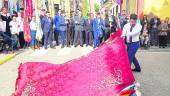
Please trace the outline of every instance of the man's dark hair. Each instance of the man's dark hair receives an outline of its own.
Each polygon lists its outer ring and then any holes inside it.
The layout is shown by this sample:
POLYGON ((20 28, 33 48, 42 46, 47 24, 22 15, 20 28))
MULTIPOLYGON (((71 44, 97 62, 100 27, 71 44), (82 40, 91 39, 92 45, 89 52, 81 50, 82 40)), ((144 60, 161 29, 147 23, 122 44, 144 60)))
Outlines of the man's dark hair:
POLYGON ((57 13, 62 10, 60 9, 58 9, 57 13))
POLYGON ((45 9, 41 9, 41 11, 47 11, 45 9))
POLYGON ((136 19, 138 18, 136 14, 131 14, 130 17, 130 19, 138 20, 136 19))
POLYGON ((63 14, 65 14, 65 11, 63 10, 60 12, 63 14))
POLYGON ((99 11, 97 14, 98 15, 100 15, 99 11))
POLYGON ((18 17, 15 15, 16 14, 12 15, 12 19, 14 17, 18 17))
POLYGON ((46 13, 50 13, 48 10, 46 13))

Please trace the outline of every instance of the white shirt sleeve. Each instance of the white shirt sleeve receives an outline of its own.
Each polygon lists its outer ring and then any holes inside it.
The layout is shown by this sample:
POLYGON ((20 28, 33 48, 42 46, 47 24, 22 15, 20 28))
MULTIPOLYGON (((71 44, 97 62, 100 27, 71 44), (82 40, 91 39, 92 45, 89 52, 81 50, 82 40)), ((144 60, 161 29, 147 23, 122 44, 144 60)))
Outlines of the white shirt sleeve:
POLYGON ((142 26, 138 24, 139 25, 135 26, 135 30, 132 30, 132 32, 129 32, 125 35, 129 36, 132 36, 137 35, 141 32, 142 28, 142 26))
POLYGON ((18 27, 19 29, 18 24, 19 23, 11 21, 9 24, 11 27, 10 26, 11 34, 16 34, 20 32, 17 30, 19 30, 18 27))
POLYGON ((121 37, 125 37, 126 36, 128 32, 127 31, 127 24, 123 27, 123 31, 121 37))

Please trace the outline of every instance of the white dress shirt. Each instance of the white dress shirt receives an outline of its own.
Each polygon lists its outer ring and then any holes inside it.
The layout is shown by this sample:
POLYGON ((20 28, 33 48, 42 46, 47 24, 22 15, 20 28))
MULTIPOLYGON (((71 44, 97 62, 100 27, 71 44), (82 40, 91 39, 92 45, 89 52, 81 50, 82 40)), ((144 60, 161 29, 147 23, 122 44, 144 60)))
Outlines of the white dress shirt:
POLYGON ((31 31, 36 31, 37 30, 37 26, 36 22, 32 21, 30 23, 30 27, 31 31))
POLYGON ((22 31, 23 31, 23 18, 22 17, 18 17, 16 18, 18 25, 19 23, 19 32, 22 31))
POLYGON ((129 44, 130 42, 130 37, 132 37, 132 42, 138 42, 139 40, 139 38, 142 28, 141 24, 137 23, 136 24, 133 28, 131 33, 130 31, 131 27, 130 23, 128 23, 123 27, 123 31, 121 37, 125 37, 125 35, 127 40, 126 40, 129 44))
POLYGON ((5 32, 6 30, 6 21, 0 21, 0 32, 5 32))
POLYGON ((12 21, 8 24, 12 27, 10 27, 11 33, 12 34, 18 34, 19 32, 19 26, 17 22, 16 20, 16 22, 12 21))

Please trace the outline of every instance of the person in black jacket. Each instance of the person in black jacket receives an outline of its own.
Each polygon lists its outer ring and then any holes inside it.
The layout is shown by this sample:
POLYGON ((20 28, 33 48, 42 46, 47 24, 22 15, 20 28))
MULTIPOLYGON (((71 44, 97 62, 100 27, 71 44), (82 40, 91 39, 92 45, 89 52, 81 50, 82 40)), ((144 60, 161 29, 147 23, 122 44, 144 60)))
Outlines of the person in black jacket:
POLYGON ((110 27, 111 29, 109 17, 107 13, 104 20, 105 22, 105 28, 104 41, 106 41, 110 36, 110 32, 111 31, 110 27))
POLYGON ((117 22, 118 18, 116 16, 112 16, 111 27, 111 33, 117 32, 116 31, 116 30, 118 27, 118 20, 117 22))
POLYGON ((1 10, 2 12, 2 14, 0 15, 2 19, 2 21, 6 22, 6 30, 5 34, 10 37, 11 37, 10 26, 9 27, 9 22, 12 20, 10 16, 7 15, 7 10, 4 6, 1 10))
POLYGON ((144 26, 146 23, 148 26, 149 22, 147 16, 148 15, 144 15, 142 20, 141 21, 142 26, 144 26))
POLYGON ((155 17, 151 19, 150 24, 151 30, 150 34, 151 38, 150 37, 151 41, 151 46, 155 45, 156 47, 158 44, 158 27, 161 23, 160 20, 157 16, 153 16, 155 17))

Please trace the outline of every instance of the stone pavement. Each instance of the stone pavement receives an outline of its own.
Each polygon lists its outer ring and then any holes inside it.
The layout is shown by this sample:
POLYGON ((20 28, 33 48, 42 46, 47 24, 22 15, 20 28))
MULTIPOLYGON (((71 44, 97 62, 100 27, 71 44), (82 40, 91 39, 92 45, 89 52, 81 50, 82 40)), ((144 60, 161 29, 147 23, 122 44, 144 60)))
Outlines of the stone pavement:
MULTIPOLYGON (((170 86, 169 81, 170 83, 170 66, 169 68, 170 60, 170 48, 165 49, 153 48, 149 49, 151 50, 139 50, 137 56, 138 57, 142 67, 142 72, 140 73, 134 73, 137 82, 141 83, 141 90, 143 95, 141 96, 169 96, 170 86)), ((14 93, 15 87, 15 81, 17 77, 18 73, 18 68, 19 64, 24 62, 31 61, 41 61, 60 64, 78 57, 88 53, 89 52, 93 50, 91 47, 86 47, 80 48, 82 47, 73 48, 75 47, 61 49, 60 47, 55 48, 57 49, 53 49, 43 50, 44 49, 34 51, 30 49, 27 49, 18 55, 13 59, 0 66, 0 96, 10 96, 13 91, 14 93)))

